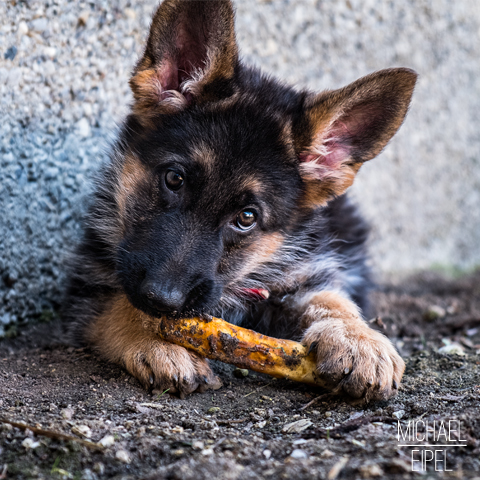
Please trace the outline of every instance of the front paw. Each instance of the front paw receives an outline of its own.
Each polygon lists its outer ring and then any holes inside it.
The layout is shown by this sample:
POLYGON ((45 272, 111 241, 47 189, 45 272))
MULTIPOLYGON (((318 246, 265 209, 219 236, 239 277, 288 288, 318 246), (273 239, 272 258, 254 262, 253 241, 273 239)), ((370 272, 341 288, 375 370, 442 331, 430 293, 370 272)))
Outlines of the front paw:
POLYGON ((178 393, 181 398, 195 391, 203 392, 208 389, 218 389, 222 385, 220 379, 213 374, 206 359, 179 346, 158 339, 146 338, 126 348, 123 357, 123 362, 127 370, 143 384, 146 389, 156 389, 167 390, 171 393, 178 393))
POLYGON ((364 322, 357 318, 349 324, 340 319, 330 318, 331 319, 314 322, 306 332, 302 342, 317 352, 317 369, 319 376, 338 392, 342 391, 352 397, 357 398, 365 398, 366 402, 385 400, 396 395, 405 367, 404 362, 395 349, 388 338, 367 326, 364 322))

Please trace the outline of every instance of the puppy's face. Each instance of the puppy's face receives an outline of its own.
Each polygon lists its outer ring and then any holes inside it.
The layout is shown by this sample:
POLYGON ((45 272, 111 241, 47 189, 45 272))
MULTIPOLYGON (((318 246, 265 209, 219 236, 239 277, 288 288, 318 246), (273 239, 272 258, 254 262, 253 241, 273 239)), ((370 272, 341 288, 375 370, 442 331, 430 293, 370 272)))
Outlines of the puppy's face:
POLYGON ((377 155, 399 127, 406 113, 416 78, 415 73, 407 69, 384 70, 365 77, 342 89, 320 93, 298 92, 243 66, 239 60, 235 39, 233 6, 229 0, 164 0, 154 15, 144 54, 137 65, 130 80, 134 101, 109 172, 99 186, 99 203, 91 218, 92 226, 113 257, 120 282, 133 305, 151 315, 188 315, 211 311, 225 294, 263 297, 267 295, 258 266, 285 263, 289 253, 279 253, 299 216, 308 215, 348 188, 362 163, 377 155))
POLYGON ((164 119, 159 128, 148 131, 125 156, 118 180, 117 199, 123 221, 122 237, 117 250, 117 268, 123 286, 133 305, 151 315, 189 315, 212 311, 226 288, 240 295, 262 295, 261 291, 247 291, 237 288, 239 280, 248 275, 255 265, 268 260, 282 244, 283 235, 295 219, 295 206, 302 189, 302 183, 298 170, 296 157, 282 124, 273 117, 262 115, 258 108, 234 103, 223 110, 201 107, 164 119))

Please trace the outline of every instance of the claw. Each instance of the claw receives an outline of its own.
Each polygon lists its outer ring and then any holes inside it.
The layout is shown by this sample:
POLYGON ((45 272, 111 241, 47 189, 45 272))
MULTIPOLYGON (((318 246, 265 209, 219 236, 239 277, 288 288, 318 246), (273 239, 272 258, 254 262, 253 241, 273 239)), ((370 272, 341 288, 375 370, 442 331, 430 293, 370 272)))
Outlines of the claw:
POLYGON ((153 385, 154 381, 154 379, 152 375, 150 373, 149 380, 150 384, 153 385))
POLYGON ((206 385, 208 383, 208 379, 204 374, 203 379, 203 381, 206 385))
POLYGON ((308 356, 314 349, 316 349, 318 345, 318 342, 312 342, 310 345, 308 352, 308 356))
POLYGON ((350 370, 347 366, 344 370, 344 374, 347 375, 350 373, 350 370))
POLYGON ((393 380, 392 387, 393 385, 393 389, 397 390, 398 388, 398 384, 396 380, 393 380))
POLYGON ((373 384, 373 380, 369 380, 366 382, 368 387, 371 387, 373 384))

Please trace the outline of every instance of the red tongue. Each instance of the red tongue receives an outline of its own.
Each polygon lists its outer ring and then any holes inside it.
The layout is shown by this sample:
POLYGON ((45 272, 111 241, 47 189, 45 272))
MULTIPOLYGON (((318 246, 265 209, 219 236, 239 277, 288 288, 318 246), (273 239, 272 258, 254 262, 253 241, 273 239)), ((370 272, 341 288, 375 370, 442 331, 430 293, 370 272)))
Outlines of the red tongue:
POLYGON ((269 295, 269 294, 268 290, 264 289, 252 288, 244 288, 242 289, 243 293, 252 298, 255 299, 259 300, 268 299, 269 295))

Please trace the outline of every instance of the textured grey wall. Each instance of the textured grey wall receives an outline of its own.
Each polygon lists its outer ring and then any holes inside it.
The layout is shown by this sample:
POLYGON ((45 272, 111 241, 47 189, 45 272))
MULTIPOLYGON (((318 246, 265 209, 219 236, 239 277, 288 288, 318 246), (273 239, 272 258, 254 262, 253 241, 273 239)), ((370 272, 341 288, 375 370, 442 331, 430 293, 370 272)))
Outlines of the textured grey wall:
MULTIPOLYGON (((290 82, 315 89, 336 88, 374 70, 394 66, 410 66, 421 74, 407 121, 383 154, 363 168, 352 191, 373 226, 372 257, 381 275, 401 274, 434 266, 468 269, 480 263, 480 8, 477 0, 394 1, 368 0, 282 0, 264 1, 244 0, 237 2, 238 39, 245 59, 290 82)), ((60 299, 65 254, 76 241, 83 199, 88 193, 88 176, 102 160, 115 123, 124 116, 130 97, 127 85, 129 73, 141 48, 156 1, 112 1, 70 2, 66 0, 30 0, 26 2, 0 2, 0 298, 0 326, 37 312, 48 309, 60 299)))

